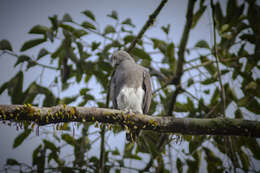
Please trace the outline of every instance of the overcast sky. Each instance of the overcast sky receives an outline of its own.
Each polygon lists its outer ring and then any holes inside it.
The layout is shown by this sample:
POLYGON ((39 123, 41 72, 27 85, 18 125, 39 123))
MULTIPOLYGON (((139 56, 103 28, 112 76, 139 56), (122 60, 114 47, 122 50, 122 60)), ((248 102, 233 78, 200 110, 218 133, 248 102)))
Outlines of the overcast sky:
MULTIPOLYGON (((150 15, 160 2, 160 0, 61 0, 0 0, 0 39, 8 39, 12 44, 14 51, 18 53, 23 43, 34 37, 26 33, 35 25, 38 24, 50 26, 48 17, 57 14, 61 18, 64 13, 69 13, 73 19, 81 23, 85 18, 80 12, 87 9, 91 10, 95 14, 97 21, 103 29, 105 25, 114 22, 109 18, 105 16, 113 10, 118 12, 121 21, 130 16, 136 27, 135 33, 138 32, 150 15)), ((154 26, 145 34, 152 36, 165 38, 160 29, 162 25, 171 24, 171 30, 170 37, 177 45, 180 39, 185 20, 186 5, 188 1, 177 1, 169 0, 169 1, 159 15, 154 26)), ((14 150, 11 147, 14 139, 20 131, 17 132, 14 127, 9 127, 0 123, 0 169, 2 165, 8 157, 13 157, 26 162, 31 161, 31 152, 38 144, 43 136, 35 137, 35 133, 30 136, 34 136, 30 140, 26 140, 22 146, 14 150)), ((188 46, 189 47, 193 46, 198 39, 204 39, 210 42, 210 22, 209 11, 206 11, 195 31, 192 31, 188 46)), ((12 68, 17 58, 5 55, 0 57, 0 85, 1 85, 13 76, 19 68, 12 68)), ((25 76, 25 85, 30 83, 26 81, 34 80, 39 73, 37 70, 29 70, 25 76)), ((9 104, 10 102, 5 91, 0 97, 0 104, 9 104)), ((38 52, 38 48, 25 52, 36 56, 38 52)))

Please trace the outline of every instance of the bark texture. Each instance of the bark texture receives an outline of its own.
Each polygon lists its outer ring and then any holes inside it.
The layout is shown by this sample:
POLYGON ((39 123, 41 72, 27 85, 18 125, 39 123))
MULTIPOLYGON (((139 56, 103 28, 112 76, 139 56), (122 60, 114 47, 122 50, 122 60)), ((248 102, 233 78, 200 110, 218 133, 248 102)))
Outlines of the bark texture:
POLYGON ((74 107, 62 105, 51 107, 41 107, 41 108, 29 105, 0 105, 0 121, 25 121, 34 122, 40 125, 44 125, 65 122, 93 122, 97 121, 101 123, 109 123, 113 124, 118 123, 126 126, 130 128, 138 128, 144 130, 152 130, 163 133, 180 133, 186 135, 217 135, 240 136, 260 137, 260 122, 258 121, 245 120, 241 119, 219 118, 202 119, 196 118, 176 118, 168 116, 153 116, 138 114, 129 114, 122 111, 102 108, 97 108, 93 107, 89 108, 85 107, 74 107))

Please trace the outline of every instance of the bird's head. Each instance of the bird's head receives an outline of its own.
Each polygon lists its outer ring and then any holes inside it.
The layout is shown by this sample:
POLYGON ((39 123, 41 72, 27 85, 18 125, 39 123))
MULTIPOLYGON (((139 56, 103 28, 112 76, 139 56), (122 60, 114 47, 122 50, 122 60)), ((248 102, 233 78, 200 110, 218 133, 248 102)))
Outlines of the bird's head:
POLYGON ((132 62, 135 63, 134 59, 125 51, 121 50, 119 51, 117 51, 113 53, 112 58, 112 64, 114 67, 118 65, 123 61, 127 60, 132 62))

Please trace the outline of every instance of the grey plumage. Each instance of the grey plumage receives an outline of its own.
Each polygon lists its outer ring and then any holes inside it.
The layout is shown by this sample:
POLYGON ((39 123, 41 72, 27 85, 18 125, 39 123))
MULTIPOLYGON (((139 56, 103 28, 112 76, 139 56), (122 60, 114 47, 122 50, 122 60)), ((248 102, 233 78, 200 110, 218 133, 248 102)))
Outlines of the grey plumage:
MULTIPOLYGON (((110 89, 111 98, 113 103, 113 108, 127 111, 137 113, 144 114, 148 113, 150 107, 152 92, 149 72, 143 67, 135 63, 134 59, 126 52, 121 50, 114 53, 112 59, 113 63, 116 67, 115 72, 112 78, 110 89)), ((136 135, 138 135, 138 131, 136 135)))

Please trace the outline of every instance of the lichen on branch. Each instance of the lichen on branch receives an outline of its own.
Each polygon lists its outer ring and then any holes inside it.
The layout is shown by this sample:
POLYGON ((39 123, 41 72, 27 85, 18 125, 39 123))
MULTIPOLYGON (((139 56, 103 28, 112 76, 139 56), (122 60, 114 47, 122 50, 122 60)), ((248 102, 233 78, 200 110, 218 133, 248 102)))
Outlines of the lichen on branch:
POLYGON ((89 108, 85 107, 75 107, 63 105, 60 105, 52 107, 36 107, 28 104, 26 105, 0 105, 0 121, 14 121, 18 122, 23 121, 27 121, 36 123, 41 126, 43 125, 67 122, 95 122, 117 124, 125 125, 130 128, 138 128, 144 130, 153 130, 162 133, 178 133, 188 135, 217 135, 240 136, 260 137, 260 121, 255 121, 238 119, 222 118, 201 119, 199 118, 175 118, 171 116, 152 116, 139 114, 127 113, 117 110, 93 107, 89 108))

